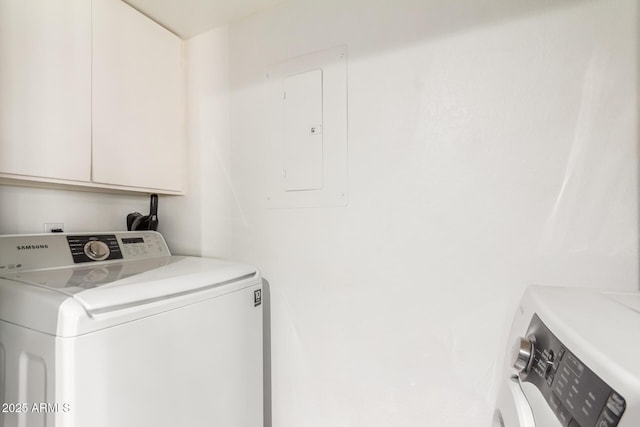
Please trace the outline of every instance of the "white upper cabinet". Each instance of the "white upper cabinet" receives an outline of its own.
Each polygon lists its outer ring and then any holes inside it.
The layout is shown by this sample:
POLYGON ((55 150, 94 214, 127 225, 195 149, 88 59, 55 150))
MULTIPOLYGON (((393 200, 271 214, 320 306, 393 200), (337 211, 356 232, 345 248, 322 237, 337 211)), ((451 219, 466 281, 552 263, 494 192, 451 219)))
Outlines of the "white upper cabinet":
POLYGON ((50 186, 70 186, 100 189, 183 194, 184 133, 182 42, 178 37, 119 0, 0 0, 0 182, 50 186))
POLYGON ((119 0, 93 0, 93 73, 92 77, 93 145, 93 181, 99 183, 176 191, 182 191, 184 139, 183 130, 182 43, 179 38, 126 4, 119 0))
POLYGON ((89 181, 91 166, 91 2, 86 0, 42 1, 0 0, 0 173, 78 181, 89 181))

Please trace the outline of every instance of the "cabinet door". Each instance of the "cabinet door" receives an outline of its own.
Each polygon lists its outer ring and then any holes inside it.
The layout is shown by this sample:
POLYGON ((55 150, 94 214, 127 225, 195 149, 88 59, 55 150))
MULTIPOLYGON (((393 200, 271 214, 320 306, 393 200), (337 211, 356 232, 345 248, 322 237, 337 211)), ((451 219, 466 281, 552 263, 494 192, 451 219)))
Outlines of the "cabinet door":
POLYGON ((181 39, 119 0, 93 0, 93 166, 92 177, 94 182, 119 185, 181 191, 182 187, 183 136, 182 69, 181 39))
POLYGON ((91 3, 85 0, 0 0, 0 173, 84 181, 89 181, 91 156, 91 3))

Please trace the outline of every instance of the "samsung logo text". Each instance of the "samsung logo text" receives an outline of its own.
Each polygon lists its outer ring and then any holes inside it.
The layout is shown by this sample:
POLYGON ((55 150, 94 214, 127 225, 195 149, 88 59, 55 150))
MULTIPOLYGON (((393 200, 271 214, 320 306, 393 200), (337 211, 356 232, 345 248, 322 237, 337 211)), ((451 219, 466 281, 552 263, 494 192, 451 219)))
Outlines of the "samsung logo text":
POLYGON ((37 244, 35 245, 20 245, 16 246, 17 250, 21 251, 22 250, 31 250, 44 249, 48 249, 48 245, 46 244, 37 244))

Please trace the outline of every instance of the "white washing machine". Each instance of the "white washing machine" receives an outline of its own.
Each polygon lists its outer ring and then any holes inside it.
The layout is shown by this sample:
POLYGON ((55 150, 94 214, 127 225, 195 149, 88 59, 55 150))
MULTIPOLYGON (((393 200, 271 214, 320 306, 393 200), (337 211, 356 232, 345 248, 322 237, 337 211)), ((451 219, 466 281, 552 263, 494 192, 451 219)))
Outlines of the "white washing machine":
POLYGON ((640 292, 617 292, 533 286, 526 291, 514 319, 510 334, 512 345, 508 350, 497 399, 493 427, 640 427, 640 292))
POLYGON ((261 427, 263 423, 262 318, 262 282, 259 272, 251 266, 205 258, 172 256, 162 236, 152 231, 128 232, 0 236, 0 427, 163 427, 190 426, 261 427))

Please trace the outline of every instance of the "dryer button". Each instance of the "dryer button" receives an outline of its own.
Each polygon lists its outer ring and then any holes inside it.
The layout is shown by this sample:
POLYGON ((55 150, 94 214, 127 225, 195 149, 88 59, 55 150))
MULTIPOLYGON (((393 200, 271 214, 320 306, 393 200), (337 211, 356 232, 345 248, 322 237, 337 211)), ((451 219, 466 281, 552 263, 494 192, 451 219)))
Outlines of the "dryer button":
POLYGON ((614 414, 619 418, 625 410, 625 400, 621 396, 614 392, 612 392, 607 402, 606 407, 614 414))
POLYGON ((619 418, 607 408, 605 407, 597 421, 595 425, 597 427, 614 427, 618 425, 619 418))

